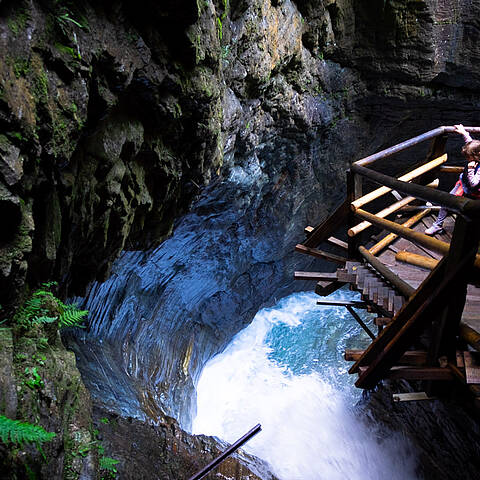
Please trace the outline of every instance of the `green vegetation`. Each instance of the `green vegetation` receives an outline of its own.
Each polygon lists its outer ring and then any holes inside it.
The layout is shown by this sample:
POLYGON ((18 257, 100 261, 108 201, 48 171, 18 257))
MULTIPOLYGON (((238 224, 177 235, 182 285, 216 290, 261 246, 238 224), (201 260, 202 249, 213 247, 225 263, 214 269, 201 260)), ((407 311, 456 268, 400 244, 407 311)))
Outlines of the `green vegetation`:
POLYGON ((27 75, 30 69, 30 63, 28 59, 20 58, 15 60, 13 64, 13 68, 14 74, 17 79, 23 76, 24 77, 27 75))
POLYGON ((25 29, 27 23, 30 18, 29 13, 24 9, 22 9, 14 16, 7 21, 7 25, 13 34, 16 35, 25 29))
POLYGON ((109 457, 103 456, 99 458, 99 464, 100 468, 105 475, 111 478, 116 478, 117 470, 115 466, 119 463, 119 461, 109 457))
POLYGON ((14 317, 14 323, 22 329, 27 330, 37 325, 55 323, 59 329, 68 327, 79 326, 88 314, 88 311, 79 309, 76 305, 65 304, 61 300, 54 296, 50 289, 57 284, 55 282, 43 283, 41 288, 33 293, 32 295, 16 313, 14 317))
POLYGON ((56 49, 65 54, 72 57, 75 60, 81 60, 81 56, 75 48, 58 43, 56 43, 55 46, 56 49))
POLYGON ((0 414, 0 440, 6 444, 12 443, 21 446, 25 443, 35 443, 38 447, 41 443, 50 441, 57 435, 52 432, 48 432, 40 426, 34 425, 33 424, 10 419, 0 414))

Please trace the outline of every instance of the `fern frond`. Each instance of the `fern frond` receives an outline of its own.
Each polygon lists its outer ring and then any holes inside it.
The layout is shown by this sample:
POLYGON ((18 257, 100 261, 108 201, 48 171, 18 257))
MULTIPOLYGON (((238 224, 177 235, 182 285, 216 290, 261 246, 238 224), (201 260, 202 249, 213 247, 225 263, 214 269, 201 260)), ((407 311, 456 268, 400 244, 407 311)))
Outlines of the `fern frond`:
POLYGON ((31 321, 31 322, 33 325, 42 324, 51 323, 55 322, 58 318, 59 317, 39 316, 41 317, 34 317, 31 321))
POLYGON ((78 326, 84 321, 84 319, 88 314, 88 310, 81 310, 75 305, 65 305, 64 310, 60 316, 59 321, 59 328, 78 326))
POLYGON ((13 420, 2 415, 0 415, 0 440, 4 443, 15 443, 21 445, 25 442, 34 442, 38 444, 52 440, 57 435, 53 432, 47 432, 43 427, 29 423, 18 421, 20 420, 13 420))
POLYGON ((99 460, 99 466, 101 470, 106 470, 110 472, 114 472, 116 473, 117 471, 115 467, 119 462, 119 461, 110 457, 101 456, 99 460))

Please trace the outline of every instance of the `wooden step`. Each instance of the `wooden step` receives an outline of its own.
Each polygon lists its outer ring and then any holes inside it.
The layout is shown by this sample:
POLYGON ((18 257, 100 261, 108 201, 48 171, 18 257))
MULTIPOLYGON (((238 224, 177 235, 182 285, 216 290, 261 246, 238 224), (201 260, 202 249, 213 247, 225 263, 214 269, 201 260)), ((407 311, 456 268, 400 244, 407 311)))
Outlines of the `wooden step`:
POLYGON ((294 280, 305 280, 320 281, 324 281, 329 282, 338 280, 336 272, 314 272, 294 271, 294 280))
MULTIPOLYGON (((427 361, 427 351, 411 350, 413 351, 406 351, 400 359, 398 363, 400 365, 421 366, 425 366, 427 361)), ((357 361, 363 354, 365 350, 351 349, 346 349, 344 353, 344 357, 346 361, 357 361)))

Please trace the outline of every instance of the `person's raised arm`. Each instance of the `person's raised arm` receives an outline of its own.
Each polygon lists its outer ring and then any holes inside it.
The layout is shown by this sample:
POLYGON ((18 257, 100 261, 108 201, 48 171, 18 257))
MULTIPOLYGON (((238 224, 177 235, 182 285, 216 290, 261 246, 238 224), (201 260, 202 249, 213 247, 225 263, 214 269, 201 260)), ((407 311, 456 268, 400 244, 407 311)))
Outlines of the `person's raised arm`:
POLYGON ((455 132, 463 136, 465 143, 468 143, 472 141, 472 139, 469 133, 467 132, 462 124, 458 124, 460 125, 454 125, 455 132))

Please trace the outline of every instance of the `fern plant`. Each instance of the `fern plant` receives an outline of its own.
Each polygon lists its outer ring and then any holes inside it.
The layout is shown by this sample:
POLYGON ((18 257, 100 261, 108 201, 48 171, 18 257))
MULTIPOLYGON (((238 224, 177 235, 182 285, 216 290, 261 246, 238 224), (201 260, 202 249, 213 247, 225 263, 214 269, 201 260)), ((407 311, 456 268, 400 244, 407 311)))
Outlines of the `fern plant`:
POLYGON ((49 282, 41 285, 41 288, 35 291, 32 295, 16 313, 14 318, 14 322, 26 329, 41 324, 50 324, 58 321, 58 328, 78 326, 82 323, 88 314, 88 310, 80 310, 75 304, 65 304, 49 290, 58 283, 54 282, 49 282))
POLYGON ((4 444, 12 443, 20 445, 22 448, 24 443, 34 443, 38 446, 42 443, 50 441, 57 435, 53 432, 47 432, 43 427, 29 423, 11 419, 0 414, 0 439, 4 444))
POLYGON ((99 460, 99 465, 100 469, 106 472, 110 477, 111 478, 115 478, 118 472, 115 466, 119 463, 119 461, 110 457, 102 456, 99 460))

